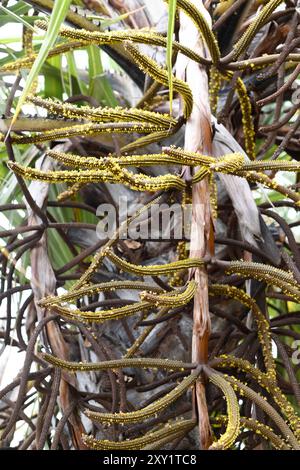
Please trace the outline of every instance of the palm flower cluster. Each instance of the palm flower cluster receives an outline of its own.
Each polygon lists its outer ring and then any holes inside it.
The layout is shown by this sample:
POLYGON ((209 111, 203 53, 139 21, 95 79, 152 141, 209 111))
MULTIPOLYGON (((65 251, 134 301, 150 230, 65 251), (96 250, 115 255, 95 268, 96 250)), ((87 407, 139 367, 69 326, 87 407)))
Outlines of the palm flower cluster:
MULTIPOLYGON (((0 391, 1 445, 21 449, 96 449, 105 450, 138 449, 269 449, 300 450, 299 326, 300 268, 297 213, 300 207, 299 184, 299 105, 297 90, 300 68, 298 0, 218 1, 176 0, 175 32, 167 34, 169 0, 156 2, 163 18, 155 23, 145 1, 111 1, 81 1, 71 6, 41 72, 46 83, 40 92, 35 81, 26 101, 35 116, 26 115, 25 107, 17 120, 12 119, 23 73, 32 67, 38 55, 38 46, 28 23, 23 26, 22 51, 0 58, 0 77, 13 77, 12 85, 6 85, 6 100, 0 128, 1 149, 5 159, 6 181, 14 175, 15 189, 3 185, 3 192, 10 197, 0 207, 3 217, 9 218, 11 228, 1 231, 1 336, 3 358, 9 349, 22 352, 24 363, 18 375, 0 391), (123 236, 133 222, 151 223, 153 206, 177 204, 185 211, 191 206, 189 235, 132 239, 123 236), (130 216, 121 222, 109 238, 97 238, 97 206, 108 203, 120 212, 119 197, 125 197, 132 209, 130 216), (89 75, 76 64, 77 51, 88 53, 89 75), (104 52, 117 70, 105 73, 100 59, 104 52), (173 74, 166 67, 166 53, 172 39, 173 74), (62 58, 67 59, 67 71, 62 65, 62 58)), ((42 32, 48 32, 48 15, 56 3, 51 0, 18 2, 19 11, 42 32)), ((6 1, 9 11, 17 10, 6 1)))

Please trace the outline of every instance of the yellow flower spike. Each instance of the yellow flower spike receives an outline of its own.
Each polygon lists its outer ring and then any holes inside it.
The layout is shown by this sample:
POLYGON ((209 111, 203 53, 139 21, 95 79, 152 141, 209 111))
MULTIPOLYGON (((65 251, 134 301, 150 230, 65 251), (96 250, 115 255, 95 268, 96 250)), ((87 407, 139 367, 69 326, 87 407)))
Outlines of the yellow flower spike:
POLYGON ((87 410, 85 412, 86 416, 93 420, 101 423, 105 423, 109 422, 114 423, 130 424, 142 421, 160 412, 177 400, 191 387, 192 387, 198 378, 199 372, 194 372, 184 379, 183 379, 179 385, 166 395, 147 406, 139 410, 123 413, 107 413, 95 412, 87 410))
POLYGON ((208 176, 212 175, 211 174, 211 171, 209 167, 201 167, 195 174, 192 179, 192 184, 196 184, 198 183, 208 176))
POLYGON ((212 173, 211 172, 209 181, 210 189, 210 202, 212 213, 213 218, 216 219, 218 218, 218 191, 217 182, 214 174, 212 173))
POLYGON ((27 136, 12 136, 11 139, 12 143, 21 144, 37 143, 60 139, 64 138, 68 138, 79 135, 82 136, 91 136, 98 135, 102 133, 138 133, 142 134, 149 133, 154 133, 161 130, 165 132, 164 127, 151 124, 143 124, 135 122, 131 123, 126 122, 122 123, 105 123, 101 124, 97 123, 79 124, 75 124, 72 126, 62 127, 58 129, 53 129, 48 131, 44 131, 38 134, 27 136))
POLYGON ((143 190, 155 192, 162 189, 166 190, 172 188, 181 189, 185 187, 185 182, 178 176, 172 174, 168 174, 156 177, 152 177, 142 174, 136 174, 132 173, 125 169, 120 166, 115 159, 110 158, 106 160, 106 167, 118 182, 130 187, 131 189, 136 190, 143 191, 143 190))
MULTIPOLYGON (((163 152, 159 154, 129 155, 117 157, 115 156, 110 157, 111 160, 123 167, 131 166, 134 167, 140 167, 160 165, 180 165, 199 166, 198 158, 182 158, 179 156, 173 156, 163 152)), ((87 156, 83 156, 51 150, 47 150, 47 155, 56 160, 70 167, 80 169, 105 169, 106 167, 107 158, 99 158, 87 156)))
MULTIPOLYGON (((23 40, 23 48, 26 55, 30 58, 34 55, 33 40, 33 31, 32 29, 24 28, 22 42, 23 40)), ((35 93, 37 91, 38 83, 37 77, 32 83, 31 89, 31 93, 35 93)))
POLYGON ((255 35, 259 30, 266 22, 275 9, 284 1, 282 0, 270 0, 263 8, 258 14, 242 36, 233 47, 234 47, 233 59, 237 59, 247 48, 251 42, 255 35))
POLYGON ((247 154, 252 161, 256 158, 255 151, 255 133, 253 120, 252 115, 252 106, 248 94, 247 89, 242 79, 238 76, 236 83, 236 88, 239 99, 242 116, 243 129, 244 133, 245 143, 245 147, 247 154))
POLYGON ((231 261, 229 266, 227 270, 230 275, 233 272, 237 272, 248 275, 251 274, 251 275, 256 274, 262 279, 262 278, 266 277, 267 279, 271 277, 281 280, 293 286, 297 287, 297 282, 291 272, 268 265, 262 263, 239 261, 231 261))
POLYGON ((260 263, 247 262, 243 261, 231 261, 230 265, 226 271, 229 274, 237 274, 245 277, 249 277, 254 278, 258 280, 263 281, 270 285, 274 285, 282 289, 286 293, 299 302, 300 300, 300 291, 298 282, 296 281, 291 273, 278 268, 273 267, 273 266, 260 263))
POLYGON ((234 154, 229 154, 219 158, 217 160, 214 164, 210 165, 210 170, 212 170, 215 172, 220 172, 226 174, 235 173, 241 169, 244 165, 245 159, 244 155, 240 153, 232 153, 234 154))
MULTIPOLYGON (((275 409, 270 405, 266 399, 266 397, 262 397, 261 395, 250 388, 247 385, 233 377, 226 375, 226 380, 234 387, 243 392, 246 397, 251 400, 261 408, 274 422, 279 429, 283 436, 285 436, 291 446, 295 450, 300 450, 300 442, 299 437, 296 437, 292 430, 290 428, 285 421, 275 409)), ((300 435, 297 433, 298 436, 300 435)))
POLYGON ((169 274, 183 269, 189 269, 195 267, 202 267, 204 262, 198 258, 189 258, 161 265, 153 265, 147 266, 135 265, 128 262, 119 257, 109 249, 105 254, 108 258, 120 268, 125 271, 133 273, 137 275, 143 276, 148 275, 152 276, 169 274))
POLYGON ((235 393, 232 387, 224 377, 220 374, 209 371, 208 374, 209 380, 216 386, 221 389, 225 396, 227 405, 228 422, 226 431, 219 439, 210 446, 209 450, 222 450, 229 449, 234 443, 239 434, 240 430, 240 419, 239 406, 237 398, 235 393))
POLYGON ((197 287, 197 283, 194 281, 190 281, 187 286, 185 290, 182 292, 173 291, 169 293, 157 295, 147 292, 140 295, 141 299, 145 300, 149 302, 153 302, 156 305, 165 305, 171 307, 176 307, 183 306, 189 303, 194 297, 197 287))
POLYGON ((111 281, 99 284, 94 284, 78 289, 75 291, 70 291, 64 294, 56 296, 51 297, 47 297, 43 299, 38 302, 39 306, 46 307, 64 302, 74 301, 86 295, 90 296, 102 292, 109 292, 117 290, 115 289, 145 290, 149 290, 154 291, 159 293, 163 290, 157 286, 138 281, 111 281))
MULTIPOLYGON (((180 273, 175 272, 170 276, 170 280, 169 282, 171 287, 176 287, 183 286, 184 284, 184 280, 183 271, 182 273, 178 272, 180 273)), ((188 253, 186 247, 186 242, 184 241, 179 241, 177 244, 176 253, 177 251, 177 259, 179 260, 183 260, 187 258, 188 257, 188 253)), ((186 191, 184 191, 183 201, 182 205, 183 209, 185 208, 185 204, 186 196, 185 197, 186 191)))
POLYGON ((220 89, 221 87, 221 74, 216 67, 212 66, 210 70, 209 92, 210 105, 212 114, 215 115, 217 114, 218 101, 220 89))
POLYGON ((91 311, 83 311, 76 309, 72 309, 55 304, 53 305, 49 305, 48 308, 61 316, 66 319, 79 320, 83 322, 98 323, 102 323, 109 320, 119 320, 119 319, 134 315, 141 312, 147 312, 153 308, 153 305, 148 302, 136 302, 136 303, 123 306, 123 307, 109 309, 107 310, 100 310, 95 312, 91 311))
POLYGON ((300 162, 292 161, 285 161, 279 160, 281 161, 264 161, 246 162, 243 166, 242 171, 262 171, 266 170, 275 171, 300 172, 300 162))
POLYGON ((253 299, 246 293, 244 291, 233 286, 214 284, 209 287, 209 295, 219 295, 237 300, 252 310, 257 326, 259 339, 261 343, 266 368, 267 372, 272 380, 276 382, 276 374, 275 363, 272 354, 272 346, 269 323, 262 313, 254 299, 253 299))
POLYGON ((176 133, 183 123, 179 122, 174 126, 170 126, 170 128, 162 131, 154 132, 139 138, 138 139, 123 146, 120 150, 120 154, 127 154, 132 152, 138 149, 149 145, 156 142, 162 142, 165 138, 169 138, 176 133))
MULTIPOLYGON (((266 440, 268 442, 277 450, 291 450, 291 447, 286 443, 284 439, 277 435, 272 428, 252 418, 241 417, 240 418, 240 424, 242 429, 249 429, 257 433, 262 435, 266 440)), ((228 416, 221 415, 214 418, 216 423, 226 424, 228 420, 228 416)))
POLYGON ((167 425, 156 431, 151 431, 141 437, 135 439, 117 442, 106 440, 98 440, 90 436, 83 435, 83 442, 90 448, 96 450, 130 450, 151 449, 150 445, 162 441, 165 443, 169 442, 193 429, 196 425, 196 420, 193 419, 189 420, 185 420, 167 425))
MULTIPOLYGON (((162 35, 153 31, 131 30, 102 32, 98 31, 90 31, 83 29, 76 29, 66 26, 62 26, 59 33, 63 37, 70 39, 76 39, 89 44, 112 45, 110 44, 122 43, 127 40, 137 43, 147 44, 167 48, 167 43, 166 38, 162 35)), ((180 52, 195 61, 204 65, 207 65, 208 61, 200 56, 192 50, 173 40, 173 47, 175 52, 180 52)), ((40 29, 47 30, 48 26, 48 22, 41 20, 37 20, 35 23, 40 29)))
POLYGON ((54 366, 72 372, 82 372, 106 370, 111 370, 130 367, 134 367, 146 369, 153 369, 153 368, 165 370, 178 370, 178 371, 194 369, 196 366, 188 363, 184 363, 180 361, 152 358, 135 358, 123 359, 104 361, 100 363, 91 363, 83 362, 85 363, 67 361, 48 354, 42 354, 43 359, 54 366))
MULTIPOLYGON (((152 59, 143 54, 127 40, 124 44, 125 48, 130 54, 134 60, 145 73, 149 74, 151 78, 164 85, 168 87, 168 75, 166 71, 162 68, 152 59)), ((187 120, 191 114, 193 107, 193 96, 191 91, 188 85, 183 81, 173 76, 173 86, 174 90, 178 92, 182 96, 184 103, 184 116, 187 120)))
MULTIPOLYGON (((290 403, 277 385, 276 376, 275 363, 273 368, 268 370, 266 374, 262 372, 245 359, 237 358, 233 356, 223 356, 216 358, 212 361, 213 366, 228 368, 236 368, 251 375, 253 379, 265 389, 269 393, 270 393, 288 420, 297 437, 300 438, 300 419, 291 406, 290 403)), ((271 342, 269 337, 269 342, 271 347, 271 342)), ((243 389, 240 394, 244 394, 243 389)))
POLYGON ((166 190, 174 188, 182 190, 185 186, 185 182, 178 176, 171 174, 155 177, 148 176, 143 174, 134 174, 124 169, 119 171, 115 165, 115 171, 111 172, 106 170, 92 170, 74 171, 70 170, 54 171, 43 171, 28 167, 24 167, 14 162, 9 162, 8 165, 14 172, 29 179, 42 181, 50 183, 66 183, 77 184, 97 182, 115 183, 120 182, 136 191, 145 191, 156 192, 162 190, 166 190))
POLYGON ((271 443, 273 447, 277 450, 291 450, 291 448, 285 441, 285 440, 280 437, 268 426, 252 418, 241 417, 241 427, 245 429, 249 429, 260 435, 266 439, 267 441, 271 443))
MULTIPOLYGON (((29 56, 10 62, 1 66, 0 68, 0 72, 16 71, 20 70, 29 69, 31 68, 38 54, 34 53, 29 56)), ((68 42, 58 45, 54 47, 49 51, 48 58, 50 58, 73 50, 82 48, 86 47, 89 43, 82 41, 78 41, 74 42, 68 42)))
POLYGON ((49 98, 43 99, 40 97, 30 95, 27 100, 38 106, 48 110, 52 114, 63 116, 69 119, 75 118, 78 119, 87 119, 90 121, 103 123, 104 122, 110 122, 114 121, 119 122, 143 122, 168 129, 171 126, 176 124, 176 120, 170 116, 160 113, 133 108, 123 108, 119 107, 111 108, 106 107, 92 108, 88 106, 81 106, 81 107, 68 103, 63 103, 49 98))
POLYGON ((281 185, 271 178, 265 174, 260 172, 248 171, 242 171, 242 169, 239 173, 239 176, 246 178, 249 182, 260 183, 268 188, 276 191, 289 198, 295 202, 298 207, 300 207, 300 195, 296 192, 287 187, 281 185))
MULTIPOLYGON (((191 19, 196 25, 201 33, 202 36, 208 47, 213 63, 216 64, 220 61, 220 53, 217 40, 213 32, 212 31, 210 26, 203 14, 191 3, 187 0, 177 0, 177 4, 178 8, 182 9, 191 19)), ((163 0, 167 2, 170 0, 163 0)))
MULTIPOLYGON (((300 164, 297 162, 282 162, 245 162, 243 154, 238 153, 228 154, 217 159, 199 154, 190 154, 174 148, 167 148, 160 154, 153 154, 135 155, 105 158, 101 159, 87 156, 86 157, 50 150, 46 152, 48 156, 70 167, 80 169, 95 169, 102 170, 107 169, 109 163, 115 166, 116 170, 118 165, 121 167, 133 166, 134 167, 160 165, 180 165, 197 166, 202 165, 206 168, 201 168, 200 172, 206 172, 210 171, 242 175, 245 170, 250 171, 258 169, 264 170, 283 171, 300 171, 300 164)), ((200 174, 194 176, 193 183, 197 183, 200 174)))
MULTIPOLYGON (((247 154, 251 160, 255 160, 255 133, 253 120, 252 115, 252 106, 248 94, 247 89, 242 79, 239 76, 236 80, 235 85, 236 90, 239 100, 242 117, 243 130, 245 142, 245 147, 247 154)), ((225 73, 223 73, 223 77, 228 80, 232 79, 233 73, 228 71, 225 73)))
POLYGON ((23 44, 23 48, 26 55, 30 57, 31 56, 32 56, 34 52, 33 47, 33 32, 31 29, 25 28, 23 34, 22 40, 23 44))
POLYGON ((193 177, 192 182, 194 184, 196 184, 207 176, 212 174, 212 172, 218 172, 226 174, 234 174, 239 171, 243 167, 244 161, 244 156, 239 153, 232 153, 234 154, 229 154, 219 158, 220 159, 215 159, 215 161, 208 166, 203 166, 197 171, 193 177))
POLYGON ((217 159, 213 157, 205 155, 203 155, 197 152, 193 152, 181 149, 174 146, 171 146, 171 147, 163 149, 166 154, 171 156, 173 157, 177 157, 182 159, 182 164, 185 165, 189 165, 190 160, 191 161, 195 161, 197 164, 197 166, 203 165, 205 166, 209 166, 217 162, 217 159))

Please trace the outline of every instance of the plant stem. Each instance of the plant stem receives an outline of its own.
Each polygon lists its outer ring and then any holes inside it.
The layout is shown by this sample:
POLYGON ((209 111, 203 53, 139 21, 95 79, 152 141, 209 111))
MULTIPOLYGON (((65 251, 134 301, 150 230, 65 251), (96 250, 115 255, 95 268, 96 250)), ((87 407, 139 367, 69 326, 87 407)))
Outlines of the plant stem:
MULTIPOLYGON (((211 154, 211 143, 212 139, 208 87, 208 81, 206 70, 200 65, 179 55, 176 69, 178 78, 186 78, 187 83, 192 91, 194 100, 192 113, 186 124, 185 137, 185 150, 207 154, 211 154)), ((196 363, 206 363, 208 356, 208 341, 210 334, 210 323, 208 293, 208 278, 205 266, 190 270, 190 277, 197 281, 198 287, 194 299, 192 348, 192 361, 196 363)), ((211 221, 209 187, 208 179, 206 178, 193 186, 192 195, 192 219, 191 232, 190 255, 196 258, 203 258, 209 251, 209 242, 211 231, 211 221)), ((194 402, 194 416, 198 418, 200 449, 208 449, 212 442, 210 425, 205 392, 205 383, 199 379, 195 387, 194 402)), ((181 44, 192 44, 193 49, 198 51, 207 56, 208 52, 204 43, 194 23, 181 11, 180 16, 180 22, 179 39, 181 44)), ((208 13, 200 0, 190 1, 210 20, 208 13)), ((184 172, 189 176, 187 167, 184 172)))

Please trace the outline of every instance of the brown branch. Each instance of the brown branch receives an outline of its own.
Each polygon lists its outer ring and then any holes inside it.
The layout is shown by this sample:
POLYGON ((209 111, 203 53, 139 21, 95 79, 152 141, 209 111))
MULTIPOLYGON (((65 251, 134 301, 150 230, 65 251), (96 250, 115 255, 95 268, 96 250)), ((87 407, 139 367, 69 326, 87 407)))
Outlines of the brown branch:
MULTIPOLYGON (((206 154, 212 154, 212 141, 211 118, 209 105, 208 82, 206 70, 201 66, 179 55, 176 68, 178 78, 186 80, 192 91, 194 103, 192 113, 186 125, 185 136, 185 149, 189 151, 196 151, 206 154)), ((192 348, 192 361, 200 364, 208 362, 208 343, 210 332, 210 322, 208 292, 208 277, 205 267, 190 271, 190 277, 194 278, 198 285, 194 300, 192 348)), ((208 180, 206 179, 193 186, 192 195, 192 215, 190 256, 204 258, 209 251, 209 245, 212 231, 208 180)), ((205 384, 203 380, 196 382, 194 398, 194 415, 198 417, 200 444, 200 449, 208 449, 212 442, 208 411, 205 392, 205 384)), ((189 45, 203 56, 208 56, 208 51, 194 23, 181 11, 180 20, 179 41, 184 45, 189 45)), ((190 2, 200 10, 210 22, 210 18, 201 0, 194 0, 190 2)), ((184 173, 189 177, 187 168, 184 173)))

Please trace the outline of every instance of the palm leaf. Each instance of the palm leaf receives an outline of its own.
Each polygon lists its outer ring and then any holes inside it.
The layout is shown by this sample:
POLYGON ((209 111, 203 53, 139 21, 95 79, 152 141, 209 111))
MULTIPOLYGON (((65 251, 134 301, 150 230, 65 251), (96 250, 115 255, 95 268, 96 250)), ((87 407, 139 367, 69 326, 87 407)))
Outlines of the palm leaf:
POLYGON ((21 16, 19 16, 11 10, 7 8, 0 4, 0 9, 4 11, 8 17, 10 17, 14 20, 18 22, 20 22, 28 28, 36 32, 35 28, 27 21, 21 16))

